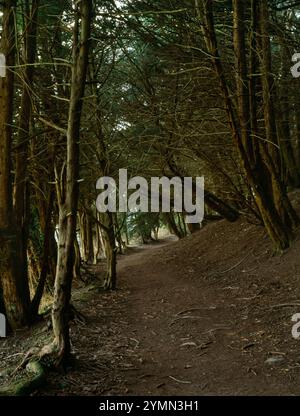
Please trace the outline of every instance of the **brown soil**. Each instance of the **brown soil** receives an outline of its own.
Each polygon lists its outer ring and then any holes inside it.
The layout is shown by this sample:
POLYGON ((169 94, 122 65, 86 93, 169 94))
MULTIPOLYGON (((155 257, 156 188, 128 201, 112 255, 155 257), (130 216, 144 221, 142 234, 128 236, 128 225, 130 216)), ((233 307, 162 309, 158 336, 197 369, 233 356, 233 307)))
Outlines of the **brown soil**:
POLYGON ((245 395, 298 395, 300 391, 300 341, 292 338, 292 315, 300 311, 300 241, 296 241, 289 251, 279 256, 273 256, 271 245, 262 228, 240 221, 234 224, 221 221, 207 226, 197 233, 178 242, 170 241, 132 249, 130 254, 119 258, 119 290, 114 293, 99 293, 91 286, 75 293, 75 304, 77 309, 87 317, 87 323, 72 323, 73 350, 76 358, 74 367, 67 374, 51 375, 47 386, 35 394, 44 395, 245 395))

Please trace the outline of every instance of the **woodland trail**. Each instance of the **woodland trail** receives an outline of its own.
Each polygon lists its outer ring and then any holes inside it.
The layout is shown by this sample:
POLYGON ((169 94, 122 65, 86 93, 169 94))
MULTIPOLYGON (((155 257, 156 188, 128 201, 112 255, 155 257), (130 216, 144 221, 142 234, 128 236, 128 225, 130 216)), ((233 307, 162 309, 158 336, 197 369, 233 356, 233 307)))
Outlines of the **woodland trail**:
POLYGON ((152 246, 124 259, 120 264, 120 280, 130 287, 131 294, 128 300, 128 337, 138 341, 136 349, 139 353, 141 363, 138 370, 127 371, 125 379, 130 393, 142 395, 171 395, 248 394, 287 394, 291 393, 288 386, 278 384, 266 375, 258 376, 254 374, 248 354, 230 347, 235 338, 240 338, 241 329, 237 323, 240 319, 228 298, 219 290, 219 295, 203 281, 196 286, 194 281, 184 276, 171 261, 164 261, 164 248, 152 246))
MULTIPOLYGON (((226 280, 218 281, 217 288, 214 282, 199 277, 204 266, 200 260, 198 265, 179 267, 182 262, 175 249, 180 243, 169 242, 150 245, 135 249, 132 254, 119 258, 119 290, 114 293, 93 294, 81 303, 80 310, 88 317, 89 325, 82 327, 73 326, 71 332, 75 332, 73 349, 78 360, 76 367, 63 378, 52 379, 41 394, 86 395, 242 395, 291 395, 299 393, 299 372, 294 360, 289 361, 289 354, 297 354, 298 343, 289 336, 288 341, 272 333, 273 324, 269 314, 262 312, 261 301, 264 305, 268 300, 262 298, 257 306, 249 294, 249 285, 239 290, 233 282, 231 287, 226 280), (267 364, 266 359, 274 358, 274 365, 267 364), (57 390, 58 383, 62 388, 57 390)), ((276 323, 273 331, 277 331, 278 318, 274 318, 276 323)))

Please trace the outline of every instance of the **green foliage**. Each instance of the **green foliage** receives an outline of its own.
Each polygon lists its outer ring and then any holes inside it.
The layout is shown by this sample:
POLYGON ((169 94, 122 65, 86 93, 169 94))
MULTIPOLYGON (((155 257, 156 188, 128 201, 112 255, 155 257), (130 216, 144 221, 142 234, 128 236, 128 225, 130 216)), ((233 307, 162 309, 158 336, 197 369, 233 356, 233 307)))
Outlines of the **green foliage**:
POLYGON ((152 232, 157 231, 161 224, 160 219, 160 215, 157 213, 147 213, 139 212, 137 213, 133 213, 129 215, 128 220, 128 233, 130 238, 135 238, 139 237, 142 238, 142 241, 145 242, 152 240, 152 232))

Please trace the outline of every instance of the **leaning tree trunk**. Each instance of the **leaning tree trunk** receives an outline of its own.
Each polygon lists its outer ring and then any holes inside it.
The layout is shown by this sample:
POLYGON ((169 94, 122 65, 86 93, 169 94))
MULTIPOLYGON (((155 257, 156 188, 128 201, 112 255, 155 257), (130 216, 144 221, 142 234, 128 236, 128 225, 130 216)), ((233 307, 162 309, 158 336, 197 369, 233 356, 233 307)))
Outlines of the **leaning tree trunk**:
MULTIPOLYGON (((272 200, 266 193, 263 184, 262 172, 253 170, 245 145, 240 132, 242 126, 245 130, 245 124, 240 124, 240 120, 234 106, 225 76, 224 70, 218 49, 218 44, 215 30, 212 0, 202 0, 203 22, 204 20, 203 30, 207 48, 212 57, 212 61, 220 83, 220 86, 223 96, 229 124, 235 144, 239 153, 243 169, 246 175, 249 185, 252 189, 256 203, 261 214, 266 229, 276 248, 280 250, 286 249, 290 244, 292 232, 291 228, 286 225, 281 215, 275 208, 277 197, 272 200)), ((241 46, 244 42, 240 35, 244 30, 244 23, 240 16, 241 10, 245 5, 244 2, 234 0, 234 16, 235 20, 234 24, 235 28, 234 45, 237 59, 244 59, 242 52, 246 48, 241 46)), ((288 205, 287 199, 280 186, 275 189, 282 194, 284 204, 288 205)), ((266 157, 268 163, 267 168, 271 167, 270 160, 271 158, 266 151, 263 157, 266 157)), ((241 73, 243 62, 238 62, 238 69, 241 73)), ((237 82, 245 82, 245 80, 239 78, 237 82)), ((278 184, 278 176, 273 178, 278 184)), ((199 12, 201 15, 201 10, 199 7, 199 12)))
MULTIPOLYGON (((12 329, 20 328, 29 322, 29 295, 28 284, 24 280, 24 274, 22 258, 23 252, 20 237, 16 225, 16 219, 13 210, 13 202, 11 173, 12 163, 11 157, 13 110, 14 82, 14 75, 12 70, 7 69, 5 78, 0 78, 0 276, 6 313, 9 324, 12 329)), ((17 1, 12 0, 5 0, 3 3, 2 34, 0 48, 0 53, 4 54, 6 58, 7 67, 14 67, 15 63, 15 41, 16 37, 14 15, 17 1)))
POLYGON ((101 228, 97 221, 96 226, 95 245, 95 250, 94 248, 95 256, 95 264, 97 264, 99 260, 100 260, 104 253, 104 244, 102 236, 101 229, 101 228))
POLYGON ((277 147, 280 143, 276 126, 276 117, 274 104, 275 92, 275 81, 272 72, 271 47, 269 32, 269 21, 268 2, 264 1, 259 2, 260 17, 259 19, 260 25, 260 33, 262 41, 261 48, 261 66, 263 93, 263 102, 265 125, 265 129, 267 142, 270 146, 270 152, 265 146, 264 156, 271 176, 273 191, 275 207, 282 220, 288 227, 293 228, 297 226, 299 222, 298 216, 293 208, 287 195, 286 188, 281 180, 282 166, 280 155, 277 147))
MULTIPOLYGON (((204 188, 204 201, 207 206, 211 209, 218 213, 224 218, 230 222, 236 222, 239 218, 239 212, 227 203, 219 198, 214 194, 208 190, 204 188)), ((166 160, 171 171, 175 175, 183 180, 185 176, 184 172, 180 169, 172 156, 166 155, 166 160)), ((193 181, 193 193, 195 193, 196 185, 193 181)))
POLYGON ((54 336, 54 340, 51 346, 45 348, 44 353, 54 355, 54 363, 57 367, 67 359, 70 353, 69 320, 69 311, 73 273, 74 259, 74 243, 76 236, 76 226, 79 192, 79 148, 81 117, 88 62, 92 7, 90 0, 74 1, 75 13, 75 19, 73 31, 73 58, 69 115, 67 131, 67 147, 66 182, 63 174, 60 176, 65 183, 61 183, 56 171, 57 194, 59 209, 59 231, 58 256, 53 306, 52 311, 52 320, 54 336))
MULTIPOLYGON (((113 217, 113 213, 110 212, 100 213, 101 222, 98 224, 101 225, 101 233, 103 240, 107 267, 107 271, 103 286, 104 290, 115 290, 117 285, 117 253, 116 240, 113 217)), ((90 79, 92 86, 92 91, 95 98, 95 105, 96 109, 95 113, 97 121, 97 137, 98 143, 96 153, 98 161, 99 172, 100 176, 109 176, 109 163, 104 134, 101 123, 101 114, 99 100, 97 93, 96 80, 95 64, 92 60, 90 79)))

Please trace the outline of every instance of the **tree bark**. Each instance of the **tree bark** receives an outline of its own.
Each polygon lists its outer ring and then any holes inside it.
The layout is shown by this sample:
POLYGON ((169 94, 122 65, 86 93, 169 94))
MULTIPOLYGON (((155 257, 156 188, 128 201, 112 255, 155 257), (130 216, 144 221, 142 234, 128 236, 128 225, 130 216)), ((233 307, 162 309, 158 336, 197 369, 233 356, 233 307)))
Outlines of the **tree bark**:
POLYGON ((87 253, 86 261, 88 264, 92 264, 94 260, 94 254, 93 235, 93 224, 92 219, 87 213, 86 216, 86 233, 87 241, 86 239, 87 244, 86 249, 86 255, 87 253))
POLYGON ((3 3, 3 24, 0 51, 6 56, 7 69, 5 78, 0 78, 0 252, 0 276, 6 313, 9 324, 12 329, 16 329, 21 327, 29 322, 29 295, 28 280, 26 285, 23 267, 22 257, 24 253, 21 244, 20 235, 16 226, 17 221, 13 209, 12 179, 11 174, 12 162, 11 157, 13 110, 14 84, 14 74, 10 67, 14 67, 15 63, 15 41, 16 37, 14 16, 17 2, 13 0, 5 0, 3 3))
POLYGON ((32 93, 34 70, 33 64, 35 61, 37 45, 37 32, 38 18, 39 0, 33 0, 30 8, 30 0, 26 0, 24 6, 25 15, 24 24, 24 50, 23 63, 25 67, 21 73, 22 85, 22 90, 20 114, 19 119, 16 157, 14 190, 14 207, 16 220, 16 224, 19 230, 20 242, 22 246, 21 265, 23 272, 23 290, 29 300, 29 287, 27 271, 27 248, 29 232, 30 202, 30 183, 27 170, 28 162, 28 155, 30 130, 32 117, 32 93))
POLYGON ((50 192, 48 202, 46 218, 45 225, 43 231, 44 240, 43 245, 43 250, 42 259, 40 263, 39 273, 38 275, 39 277, 38 282, 34 296, 31 302, 31 316, 37 316, 39 308, 42 298, 49 273, 51 273, 50 265, 49 254, 51 255, 50 245, 51 243, 51 236, 53 232, 51 217, 53 208, 54 198, 54 192, 50 192))
POLYGON ((79 2, 74 1, 75 17, 73 32, 73 57, 71 87, 71 94, 69 106, 69 114, 67 132, 67 151, 66 174, 61 176, 63 184, 56 173, 57 193, 59 208, 59 230, 58 257, 52 313, 52 320, 54 336, 53 344, 45 350, 45 354, 50 353, 54 354, 55 366, 61 365, 69 357, 71 349, 69 331, 69 312, 73 274, 74 258, 74 244, 76 236, 76 226, 79 191, 79 150, 81 117, 87 72, 92 14, 92 3, 88 0, 83 0, 79 2))
POLYGON ((101 219, 104 226, 102 229, 102 235, 104 242, 105 255, 106 259, 107 267, 106 275, 104 280, 103 289, 107 291, 108 290, 115 290, 117 283, 117 272, 116 268, 117 264, 117 250, 115 238, 114 226, 113 217, 113 213, 107 212, 101 214, 101 219))

